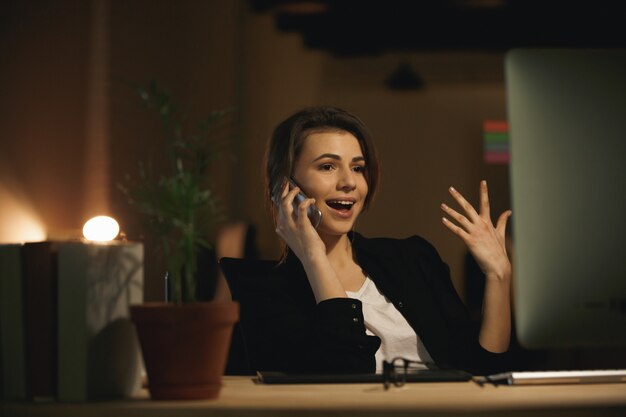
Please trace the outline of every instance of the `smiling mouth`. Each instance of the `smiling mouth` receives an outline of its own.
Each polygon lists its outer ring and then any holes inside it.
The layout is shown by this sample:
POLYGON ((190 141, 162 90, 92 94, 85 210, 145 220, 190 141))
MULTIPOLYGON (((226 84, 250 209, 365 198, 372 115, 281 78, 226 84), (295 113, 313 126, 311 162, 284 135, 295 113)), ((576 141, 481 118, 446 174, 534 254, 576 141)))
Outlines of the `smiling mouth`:
POLYGON ((335 210, 342 212, 347 212, 351 210, 355 203, 354 201, 336 200, 330 200, 325 202, 327 205, 335 210))

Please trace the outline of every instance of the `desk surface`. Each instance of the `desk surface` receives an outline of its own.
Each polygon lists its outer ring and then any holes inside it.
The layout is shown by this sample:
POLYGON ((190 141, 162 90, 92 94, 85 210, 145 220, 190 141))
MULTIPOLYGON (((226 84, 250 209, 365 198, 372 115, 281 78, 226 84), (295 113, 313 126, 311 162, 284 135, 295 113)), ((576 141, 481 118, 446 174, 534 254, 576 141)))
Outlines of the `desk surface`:
POLYGON ((114 416, 118 417, 134 416, 240 416, 244 417, 297 416, 349 417, 356 416, 479 416, 504 415, 508 417, 530 415, 534 417, 542 415, 573 416, 593 415, 612 416, 626 416, 626 383, 604 384, 538 386, 480 386, 472 382, 448 383, 412 383, 400 388, 393 387, 385 392, 381 384, 276 385, 263 385, 254 383, 249 377, 225 377, 223 390, 218 400, 196 401, 150 401, 145 392, 133 400, 76 404, 2 404, 2 417, 27 416, 31 417, 82 416, 87 417, 114 416))

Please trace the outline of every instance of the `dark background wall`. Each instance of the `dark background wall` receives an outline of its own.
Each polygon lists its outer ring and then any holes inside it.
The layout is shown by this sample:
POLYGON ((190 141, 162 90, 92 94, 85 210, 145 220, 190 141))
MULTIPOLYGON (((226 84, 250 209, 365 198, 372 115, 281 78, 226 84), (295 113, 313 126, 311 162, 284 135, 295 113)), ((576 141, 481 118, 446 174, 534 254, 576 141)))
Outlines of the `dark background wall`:
MULTIPOLYGON (((495 213, 508 208, 508 176, 506 166, 485 165, 482 158, 482 121, 506 118, 502 51, 449 51, 387 52, 374 55, 339 57, 319 49, 306 48, 299 34, 278 31, 271 12, 255 13, 245 1, 97 1, 57 0, 53 1, 5 1, 1 18, 0 118, 0 241, 40 238, 77 238, 85 219, 104 211, 118 218, 129 239, 143 239, 136 217, 116 187, 126 173, 136 173, 137 161, 151 155, 159 159, 162 131, 157 121, 144 111, 127 81, 140 82, 154 79, 171 91, 176 100, 198 117, 218 108, 234 107, 233 161, 222 160, 213 171, 215 187, 230 220, 245 220, 256 224, 261 257, 276 258, 280 247, 262 199, 262 153, 272 129, 280 120, 301 107, 325 103, 341 106, 358 114, 373 131, 382 157, 383 173, 381 191, 371 211, 359 221, 356 229, 368 235, 405 236, 417 233, 432 241, 452 268, 456 286, 462 290, 464 246, 440 225, 440 201, 450 202, 446 189, 452 184, 476 202, 479 179, 488 179, 495 213), (424 89, 417 91, 394 91, 385 87, 385 80, 401 61, 409 62, 424 77, 424 89), (14 219, 41 227, 30 238, 14 219)), ((162 298, 161 270, 146 247, 146 300, 162 298)))
POLYGON ((74 217, 83 211, 82 190, 85 114, 85 103, 87 83, 87 58, 89 39, 89 3, 85 2, 6 2, 0 15, 0 173, 0 217, 2 234, 28 232, 36 238, 43 234, 36 228, 39 222, 50 235, 80 227, 80 220, 74 217), (29 213, 22 214, 22 208, 29 213))

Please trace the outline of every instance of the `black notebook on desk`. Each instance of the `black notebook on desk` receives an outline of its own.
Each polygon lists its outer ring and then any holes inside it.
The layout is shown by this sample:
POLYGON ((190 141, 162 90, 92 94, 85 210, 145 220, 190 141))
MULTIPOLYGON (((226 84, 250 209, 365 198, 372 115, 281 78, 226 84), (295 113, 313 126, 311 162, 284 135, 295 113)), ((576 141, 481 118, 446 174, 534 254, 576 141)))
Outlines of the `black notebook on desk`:
MULTIPOLYGON (((348 383, 383 383, 383 374, 296 374, 278 372, 259 371, 257 374, 258 382, 266 384, 324 384, 339 383, 343 384, 348 383)), ((406 376, 406 382, 452 382, 467 381, 471 379, 472 375, 466 372, 458 370, 418 370, 420 371, 409 372, 406 376)))

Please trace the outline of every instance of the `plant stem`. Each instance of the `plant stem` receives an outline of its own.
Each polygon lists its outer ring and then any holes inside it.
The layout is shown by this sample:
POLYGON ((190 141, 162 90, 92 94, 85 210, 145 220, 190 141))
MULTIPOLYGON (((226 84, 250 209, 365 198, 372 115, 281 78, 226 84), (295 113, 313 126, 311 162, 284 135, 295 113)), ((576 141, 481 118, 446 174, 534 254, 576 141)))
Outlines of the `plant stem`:
POLYGON ((195 220, 191 209, 188 213, 187 233, 185 235, 185 254, 186 258, 185 267, 185 284, 186 296, 183 302, 194 302, 196 299, 196 282, 195 277, 197 270, 197 256, 195 243, 196 239, 195 220))

